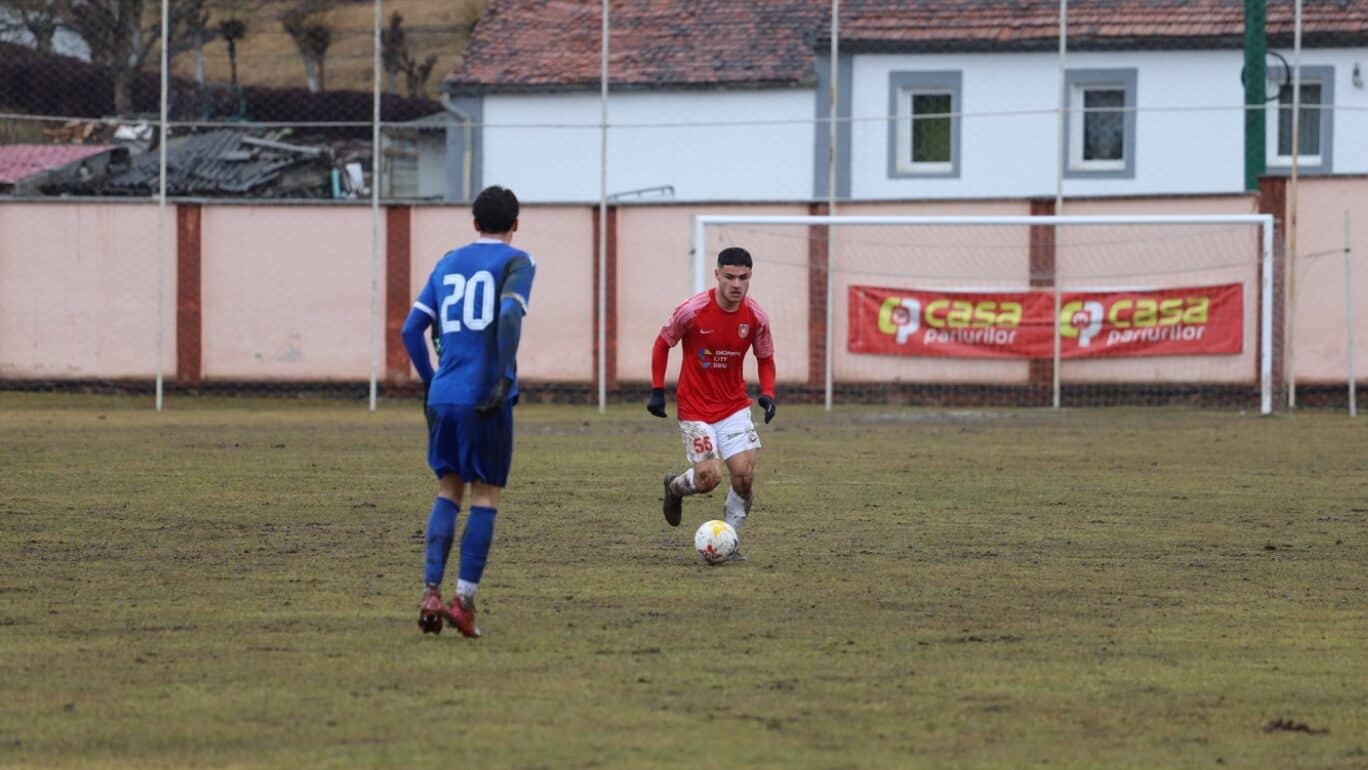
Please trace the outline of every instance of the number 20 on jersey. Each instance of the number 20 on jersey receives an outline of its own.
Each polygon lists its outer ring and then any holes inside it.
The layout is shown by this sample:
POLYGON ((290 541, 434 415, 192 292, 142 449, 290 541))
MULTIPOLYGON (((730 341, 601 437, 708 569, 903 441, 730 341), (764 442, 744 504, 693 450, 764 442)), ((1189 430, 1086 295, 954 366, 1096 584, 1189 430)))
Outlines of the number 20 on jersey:
POLYGON ((443 285, 452 287, 451 293, 444 298, 441 304, 440 314, 442 334, 460 332, 464 328, 474 331, 484 330, 494 320, 495 312, 494 300, 495 282, 491 272, 481 269, 468 278, 458 273, 444 274, 442 281, 443 285), (452 305, 459 305, 459 319, 453 317, 452 305))

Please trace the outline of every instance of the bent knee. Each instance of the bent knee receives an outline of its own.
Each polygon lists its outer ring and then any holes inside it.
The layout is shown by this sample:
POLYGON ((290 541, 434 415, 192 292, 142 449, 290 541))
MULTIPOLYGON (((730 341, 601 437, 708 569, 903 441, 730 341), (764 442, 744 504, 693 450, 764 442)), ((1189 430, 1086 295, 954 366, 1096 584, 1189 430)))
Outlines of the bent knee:
POLYGON ((753 474, 748 473, 744 474, 733 474, 731 477, 731 485, 737 492, 743 496, 747 496, 750 494, 753 482, 753 474))
POLYGON ((697 492, 704 493, 709 492, 718 486, 721 480, 721 474, 719 469, 708 464, 705 464, 695 469, 694 480, 694 485, 697 492))

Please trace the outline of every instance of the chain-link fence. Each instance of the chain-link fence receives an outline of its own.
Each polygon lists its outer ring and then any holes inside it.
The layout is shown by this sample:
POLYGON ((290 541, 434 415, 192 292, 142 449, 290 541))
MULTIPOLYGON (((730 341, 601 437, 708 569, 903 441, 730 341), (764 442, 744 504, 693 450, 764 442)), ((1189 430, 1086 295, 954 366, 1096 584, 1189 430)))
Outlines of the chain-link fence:
MULTIPOLYGON (((0 283, 6 287, 3 336, 34 343, 4 346, 0 377, 7 388, 100 387, 181 392, 330 392, 356 396, 415 390, 396 330, 430 264, 469 236, 465 203, 488 182, 530 193, 523 245, 558 257, 541 269, 561 291, 532 323, 526 372, 532 397, 587 398, 606 379, 610 398, 632 398, 643 389, 636 336, 646 316, 635 279, 666 274, 673 289, 650 301, 670 303, 694 286, 692 271, 670 272, 689 258, 692 215, 763 213, 780 197, 788 214, 812 213, 826 200, 848 208, 887 198, 885 213, 917 214, 917 200, 889 195, 892 184, 957 175, 971 163, 992 164, 1005 187, 1035 178, 1033 198, 1008 192, 1010 214, 1037 211, 1061 164, 1135 181, 1136 122, 1190 124, 1194 136, 1246 109, 1208 92, 1157 106, 1136 106, 1136 76, 1058 69, 1072 101, 1058 105, 1054 61, 1035 62, 1038 94, 974 103, 959 73, 882 64, 874 99, 839 75, 831 93, 820 54, 795 90, 690 92, 666 100, 637 85, 615 93, 611 114, 585 79, 540 71, 520 85, 545 95, 551 110, 479 97, 479 78, 504 64, 462 65, 462 55, 489 0, 435 4, 418 0, 178 0, 164 4, 150 0, 0 0, 0 283), (37 287, 79 272, 71 329, 25 332, 37 287), (982 136, 1060 139, 1061 156, 1018 151, 1011 141, 981 141, 982 136), (837 151, 828 154, 828 108, 836 115, 837 151), (686 205, 663 221, 650 210, 673 202, 686 205), (465 89, 441 87, 452 70, 463 72, 465 89), (645 251, 655 260, 647 271, 629 263, 645 251), (599 225, 599 196, 612 210, 599 225), (828 156, 845 169, 828 178, 828 156), (794 164, 775 153, 797 147, 794 164), (657 238, 662 221, 679 229, 657 238)), ((781 379, 796 395, 821 386, 809 362, 818 347, 851 399, 915 397, 951 402, 977 387, 1019 403, 1243 402, 1259 355, 1245 334, 1240 351, 1198 352, 1137 377, 1108 362, 1022 356, 1022 365, 971 364, 965 372, 944 357, 928 356, 919 372, 890 374, 886 388, 879 354, 851 349, 844 334, 818 341, 808 314, 834 308, 843 324, 850 289, 896 276, 907 290, 1060 290, 1061 309, 1097 290, 1158 291, 1197 285, 1191 271, 1216 259, 1231 275, 1202 274, 1204 285, 1239 284, 1245 329, 1262 311, 1249 255, 1231 245, 1167 255, 1159 247, 1173 241, 1131 234, 1123 268, 1063 232, 1022 226, 1009 235, 986 228, 958 233, 940 257, 928 256, 921 232, 896 235, 886 254, 808 234, 765 258, 775 271, 805 277, 774 303, 804 319, 790 329, 804 354, 781 379), (829 307, 813 288, 827 269, 840 286, 829 307), (918 264, 957 278, 926 282, 918 264), (832 264, 814 267, 817 252, 827 247, 832 264), (1219 371, 1236 354, 1238 378, 1219 371)), ((1274 264, 1274 388, 1295 380, 1311 404, 1342 404, 1349 339, 1368 340, 1363 311, 1353 320, 1354 282, 1330 276, 1333 255, 1355 258, 1335 223, 1306 215, 1297 259, 1274 264)), ((1354 110, 1333 88, 1349 71, 1310 67, 1311 82, 1293 95, 1286 67, 1269 65, 1270 153, 1287 156, 1300 116, 1299 153, 1330 161, 1330 123, 1354 110)), ((1109 212, 1264 211, 1282 220, 1296 189, 1277 183, 1268 199, 1200 201, 1152 192, 1110 205, 1109 212)), ((578 3, 575 67, 582 69, 597 30, 596 3, 578 3)), ((950 208, 985 210, 997 199, 978 190, 974 206, 948 199, 950 208)), ((1169 147, 1198 165, 1207 149, 1169 147)), ((513 46, 509 68, 533 53, 513 46)), ((1085 213, 1088 203, 1071 199, 1065 213, 1085 213)), ((616 34, 630 36, 641 18, 631 17, 616 34)), ((611 66, 630 68, 637 50, 611 66)), ((1059 178, 1057 189, 1090 182, 1059 178)), ((820 35, 804 44, 822 54, 820 35)), ((1327 187, 1318 201, 1344 194, 1327 187)))
MULTIPOLYGON (((375 62, 380 61, 380 119, 387 124, 380 146, 393 168, 382 165, 381 192, 385 197, 420 198, 416 152, 427 134, 445 127, 444 111, 436 88, 444 66, 451 66, 483 5, 475 2, 434 9, 431 4, 393 0, 378 7, 386 17, 376 34, 376 3, 327 0, 177 0, 168 4, 166 23, 169 30, 167 194, 176 197, 337 200, 368 197, 372 178, 375 62)), ((31 196, 147 197, 160 191, 157 136, 161 107, 162 7, 152 0, 7 0, 0 9, 0 139, 9 162, 2 192, 31 196)))

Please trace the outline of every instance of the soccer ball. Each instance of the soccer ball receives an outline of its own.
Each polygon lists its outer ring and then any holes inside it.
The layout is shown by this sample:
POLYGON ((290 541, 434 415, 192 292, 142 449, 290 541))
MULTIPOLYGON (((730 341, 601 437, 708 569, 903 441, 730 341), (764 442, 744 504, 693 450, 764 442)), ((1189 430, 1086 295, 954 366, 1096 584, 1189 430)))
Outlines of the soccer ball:
POLYGON ((714 564, 727 560, 736 550, 738 545, 738 537, 734 527, 721 520, 711 520, 702 524, 695 533, 694 543, 697 551, 706 562, 714 564))

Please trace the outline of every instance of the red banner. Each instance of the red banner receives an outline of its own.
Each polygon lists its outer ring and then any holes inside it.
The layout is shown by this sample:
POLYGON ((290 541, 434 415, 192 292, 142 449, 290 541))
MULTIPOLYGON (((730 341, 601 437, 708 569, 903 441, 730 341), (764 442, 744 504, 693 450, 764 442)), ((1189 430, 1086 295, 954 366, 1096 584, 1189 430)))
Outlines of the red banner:
MULTIPOLYGON (((1053 294, 1042 291, 1006 292, 947 292, 851 286, 849 290, 848 351, 856 353, 949 357, 1048 358, 1052 355, 1053 294)), ((1058 323, 1062 358, 1241 353, 1243 340, 1243 286, 1237 284, 1138 291, 1063 292, 1058 323)))

